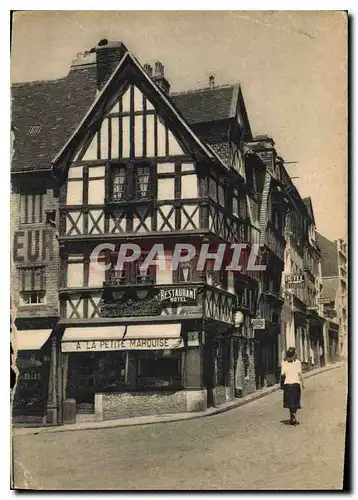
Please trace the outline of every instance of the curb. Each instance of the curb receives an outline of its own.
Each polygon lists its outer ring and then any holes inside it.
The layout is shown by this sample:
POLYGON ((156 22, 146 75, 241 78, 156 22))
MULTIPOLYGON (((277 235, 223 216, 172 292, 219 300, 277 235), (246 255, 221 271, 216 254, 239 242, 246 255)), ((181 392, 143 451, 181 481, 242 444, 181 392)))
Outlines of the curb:
MULTIPOLYGON (((92 422, 85 422, 76 427, 69 428, 65 425, 53 427, 21 428, 13 428, 12 431, 14 436, 34 435, 48 433, 68 432, 88 430, 95 430, 109 428, 128 427, 142 425, 147 425, 188 420, 207 417, 223 413, 228 411, 245 405, 274 393, 280 389, 280 385, 276 384, 273 386, 248 395, 240 399, 225 403, 219 407, 210 408, 202 412, 179 414, 173 414, 165 416, 151 416, 135 417, 132 419, 122 419, 98 422, 94 426, 92 422)), ((346 366, 346 362, 343 361, 304 373, 304 380, 319 374, 346 366)), ((76 426, 77 424, 70 424, 76 426)))

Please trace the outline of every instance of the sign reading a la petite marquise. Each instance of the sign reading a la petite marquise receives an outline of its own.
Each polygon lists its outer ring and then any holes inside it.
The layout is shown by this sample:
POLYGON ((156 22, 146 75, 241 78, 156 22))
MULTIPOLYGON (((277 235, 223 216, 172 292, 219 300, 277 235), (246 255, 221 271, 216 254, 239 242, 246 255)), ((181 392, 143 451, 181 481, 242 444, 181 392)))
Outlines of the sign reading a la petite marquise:
POLYGON ((172 349, 181 347, 181 338, 143 338, 141 339, 124 339, 102 340, 69 341, 62 342, 62 352, 77 352, 100 351, 107 351, 135 349, 152 349, 156 350, 161 349, 172 349))

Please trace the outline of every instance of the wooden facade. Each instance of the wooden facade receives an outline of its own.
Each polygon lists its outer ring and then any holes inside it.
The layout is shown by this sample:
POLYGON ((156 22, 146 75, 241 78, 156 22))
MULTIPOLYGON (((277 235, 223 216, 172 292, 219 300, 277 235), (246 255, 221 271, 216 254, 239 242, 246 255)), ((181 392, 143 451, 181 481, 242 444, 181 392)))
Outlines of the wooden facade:
MULTIPOLYGON (((53 410, 47 421, 66 422, 68 399, 75 400, 77 415, 85 413, 96 419, 119 416, 124 395, 148 393, 167 394, 172 398, 174 411, 193 411, 222 403, 276 382, 279 364, 282 287, 286 242, 285 170, 278 159, 272 138, 253 138, 240 86, 225 86, 179 94, 171 95, 162 64, 156 63, 155 76, 149 66, 142 67, 121 43, 100 45, 73 66, 65 81, 76 95, 73 106, 81 120, 75 123, 73 111, 64 117, 71 133, 50 140, 56 147, 48 161, 55 184, 51 189, 55 227, 51 226, 55 258, 50 267, 55 279, 52 289, 60 310, 54 309, 55 324, 48 342, 51 363, 47 376, 47 408, 53 410), (243 265, 241 272, 226 269, 227 251, 220 270, 213 268, 215 256, 211 255, 202 270, 198 270, 199 254, 204 245, 214 255, 220 245, 247 244, 240 261, 243 265), (196 92, 218 92, 229 104, 226 116, 211 103, 210 113, 218 117, 197 116, 199 108, 191 105, 196 92), (197 251, 192 261, 172 268, 173 254, 177 243, 192 245, 197 251), (140 259, 116 268, 121 245, 134 244, 140 246, 140 259), (248 253, 254 244, 258 247, 257 263, 266 265, 266 271, 247 270, 248 253), (164 251, 156 255, 157 265, 143 271, 141 264, 156 245, 164 251), (94 265, 93 252, 100 246, 99 267, 94 265), (257 329, 253 325, 257 319, 264 319, 265 328, 257 329)), ((22 197, 19 212, 34 222, 47 202, 35 188, 31 199, 20 189, 22 197)), ((36 245, 38 237, 46 242, 48 235, 40 233, 28 238, 29 260, 46 256, 36 245)), ((23 282, 44 283, 42 274, 27 277, 25 272, 23 282)), ((316 270, 309 267, 311 251, 309 247, 305 253, 309 273, 316 270)), ((28 138, 24 137, 22 154, 26 156, 28 138)), ((33 300, 41 301, 41 285, 35 295, 33 300)), ((45 304, 38 304, 34 317, 45 304)), ((21 250, 21 237, 18 243, 15 251, 21 250)))

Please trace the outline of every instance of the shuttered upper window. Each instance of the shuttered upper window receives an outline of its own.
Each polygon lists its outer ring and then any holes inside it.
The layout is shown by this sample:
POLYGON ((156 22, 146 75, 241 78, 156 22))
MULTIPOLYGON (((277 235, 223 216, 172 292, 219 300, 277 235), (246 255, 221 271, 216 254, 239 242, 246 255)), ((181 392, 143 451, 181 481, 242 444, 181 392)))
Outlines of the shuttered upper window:
POLYGON ((43 193, 31 194, 20 194, 20 223, 25 224, 29 224, 40 223, 44 222, 44 208, 45 196, 43 193))
POLYGON ((38 266, 34 267, 25 267, 19 269, 20 277, 20 293, 21 301, 22 305, 28 305, 45 304, 46 293, 45 272, 45 266, 38 266))

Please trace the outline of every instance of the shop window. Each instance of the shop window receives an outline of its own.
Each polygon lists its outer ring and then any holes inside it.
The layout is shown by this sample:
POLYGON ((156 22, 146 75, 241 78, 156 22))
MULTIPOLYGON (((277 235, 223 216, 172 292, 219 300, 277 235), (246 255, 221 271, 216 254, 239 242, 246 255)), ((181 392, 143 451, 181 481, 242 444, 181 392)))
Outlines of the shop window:
POLYGON ((42 305, 46 303, 46 295, 45 272, 45 266, 36 267, 32 267, 20 268, 20 297, 21 305, 42 305))
POLYGON ((16 364, 19 371, 13 402, 13 413, 22 415, 29 414, 40 414, 44 411, 45 407, 48 390, 49 359, 47 347, 37 351, 19 351, 16 361, 16 364))
POLYGON ((125 385, 125 361, 126 353, 122 351, 111 351, 113 352, 81 353, 73 353, 69 355, 68 366, 68 374, 66 392, 66 397, 73 398, 77 401, 77 404, 83 403, 94 404, 94 394, 104 392, 116 392, 124 389, 125 385))
POLYGON ((181 351, 167 350, 169 351, 153 351, 141 352, 138 357, 138 389, 158 388, 179 389, 181 385, 181 351))

